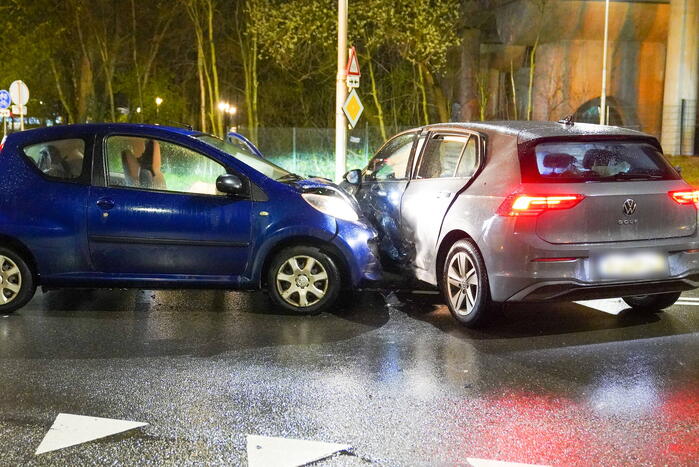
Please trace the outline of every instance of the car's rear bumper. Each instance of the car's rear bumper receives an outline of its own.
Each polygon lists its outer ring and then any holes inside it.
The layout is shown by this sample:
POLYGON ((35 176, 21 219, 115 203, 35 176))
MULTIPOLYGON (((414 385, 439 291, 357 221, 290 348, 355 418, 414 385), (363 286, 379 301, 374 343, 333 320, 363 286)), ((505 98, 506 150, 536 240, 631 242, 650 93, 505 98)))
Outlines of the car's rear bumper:
POLYGON ((603 298, 687 290, 699 287, 699 238, 696 233, 686 237, 637 241, 594 243, 586 244, 554 244, 546 242, 527 229, 514 229, 513 223, 506 220, 496 219, 488 236, 482 237, 480 245, 488 273, 492 299, 499 302, 571 300, 603 298), (596 271, 594 259, 607 254, 632 254, 641 251, 652 251, 667 256, 667 273, 650 277, 620 278, 616 280, 600 280, 596 271), (553 261, 554 258, 562 259, 573 258, 566 261, 553 261))
POLYGON ((678 292, 699 288, 699 272, 689 276, 667 280, 645 281, 588 284, 572 282, 542 282, 536 283, 520 291, 507 300, 510 302, 572 301, 611 298, 625 296, 642 295, 673 292, 678 292))

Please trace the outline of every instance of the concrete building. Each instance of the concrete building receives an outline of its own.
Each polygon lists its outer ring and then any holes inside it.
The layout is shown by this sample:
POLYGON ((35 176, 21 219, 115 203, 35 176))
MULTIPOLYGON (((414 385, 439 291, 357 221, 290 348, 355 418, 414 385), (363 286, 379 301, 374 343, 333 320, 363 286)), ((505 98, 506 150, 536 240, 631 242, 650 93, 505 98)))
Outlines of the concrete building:
MULTIPOLYGON (((489 76, 491 95, 488 114, 501 117, 504 109, 513 114, 516 100, 519 119, 526 113, 531 53, 536 49, 536 60, 533 74, 532 119, 553 120, 573 113, 579 121, 599 122, 599 108, 601 91, 605 1, 555 0, 515 0, 502 7, 496 16, 497 39, 481 47, 481 70, 489 76)), ((632 0, 610 2, 607 101, 610 123, 639 129, 660 137, 667 154, 697 154, 697 98, 699 87, 699 0, 632 0)))

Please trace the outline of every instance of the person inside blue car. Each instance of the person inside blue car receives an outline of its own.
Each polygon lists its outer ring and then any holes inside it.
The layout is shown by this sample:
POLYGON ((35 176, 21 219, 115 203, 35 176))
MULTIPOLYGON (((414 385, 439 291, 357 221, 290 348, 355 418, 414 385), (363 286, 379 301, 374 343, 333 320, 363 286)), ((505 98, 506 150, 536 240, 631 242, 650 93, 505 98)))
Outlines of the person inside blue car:
POLYGON ((151 139, 135 138, 127 138, 128 146, 121 151, 122 162, 127 185, 137 187, 159 189, 166 189, 166 184, 165 179, 161 171, 161 159, 160 146, 158 142, 151 139))

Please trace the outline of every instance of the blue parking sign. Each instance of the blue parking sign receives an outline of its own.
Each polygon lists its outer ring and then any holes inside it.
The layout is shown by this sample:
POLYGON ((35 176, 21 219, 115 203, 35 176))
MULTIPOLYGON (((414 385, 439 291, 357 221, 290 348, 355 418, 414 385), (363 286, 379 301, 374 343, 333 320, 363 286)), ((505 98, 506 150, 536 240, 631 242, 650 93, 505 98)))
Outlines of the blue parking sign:
POLYGON ((10 93, 6 90, 0 90, 0 109, 5 109, 10 107, 11 103, 11 98, 10 93))

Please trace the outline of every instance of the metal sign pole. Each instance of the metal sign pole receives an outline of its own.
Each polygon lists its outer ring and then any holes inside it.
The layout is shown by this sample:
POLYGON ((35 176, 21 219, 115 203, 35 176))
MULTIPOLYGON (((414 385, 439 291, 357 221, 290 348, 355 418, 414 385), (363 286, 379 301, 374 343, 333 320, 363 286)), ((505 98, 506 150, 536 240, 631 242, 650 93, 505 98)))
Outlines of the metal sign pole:
POLYGON ((22 88, 20 85, 18 91, 19 95, 20 125, 20 131, 24 131, 24 114, 22 102, 22 88))
POLYGON ((343 106, 347 97, 346 79, 347 43, 348 0, 338 0, 338 42, 337 65, 336 92, 336 120, 335 143, 335 179, 338 183, 346 172, 347 124, 343 109, 343 106))
POLYGON ((605 18, 603 47, 604 47, 603 53, 602 76, 602 85, 600 105, 600 124, 604 126, 607 122, 606 116, 607 110, 606 100, 607 88, 607 66, 608 44, 609 9, 609 0, 605 0, 605 18))

